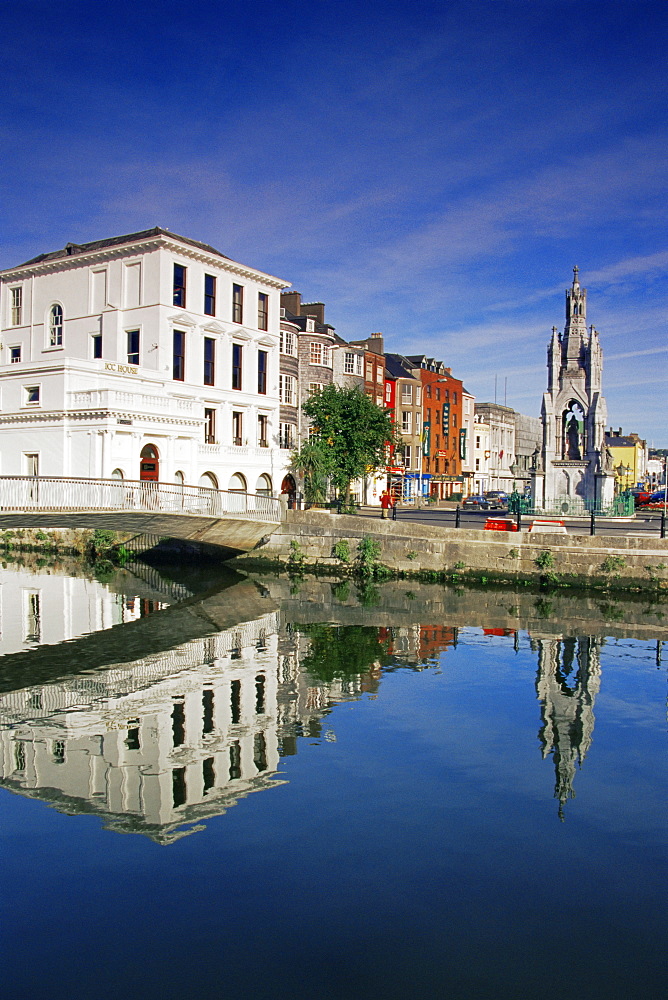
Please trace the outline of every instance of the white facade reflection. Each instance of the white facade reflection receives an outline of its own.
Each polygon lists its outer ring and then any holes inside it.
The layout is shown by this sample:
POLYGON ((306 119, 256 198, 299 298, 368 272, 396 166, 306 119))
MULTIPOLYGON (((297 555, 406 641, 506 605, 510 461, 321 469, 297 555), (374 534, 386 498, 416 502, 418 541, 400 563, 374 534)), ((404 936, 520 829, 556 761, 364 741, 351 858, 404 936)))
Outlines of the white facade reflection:
POLYGON ((134 620, 168 606, 172 601, 171 596, 156 591, 142 581, 126 574, 126 583, 137 588, 135 592, 117 593, 110 586, 84 576, 64 576, 49 570, 8 565, 0 570, 0 656, 31 649, 39 645, 56 644, 134 620))
POLYGON ((320 736, 322 717, 333 703, 359 696, 365 686, 363 679, 312 685, 299 666, 309 647, 308 638, 288 630, 280 632, 278 612, 138 661, 78 675, 65 681, 22 689, 0 696, 0 738, 2 783, 11 790, 42 800, 69 814, 96 813, 104 817, 106 827, 121 832, 141 832, 164 844, 202 828, 201 820, 221 814, 247 794, 281 784, 276 777, 280 755, 295 753, 299 735, 320 736))

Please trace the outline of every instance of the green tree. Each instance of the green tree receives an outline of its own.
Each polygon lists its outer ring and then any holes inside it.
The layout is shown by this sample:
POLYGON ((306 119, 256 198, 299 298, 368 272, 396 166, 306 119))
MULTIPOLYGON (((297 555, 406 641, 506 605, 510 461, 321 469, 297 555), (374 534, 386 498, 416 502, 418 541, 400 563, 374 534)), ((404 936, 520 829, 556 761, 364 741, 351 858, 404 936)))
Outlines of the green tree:
POLYGON ((310 503, 319 503, 324 501, 326 497, 327 480, 328 476, 326 456, 318 440, 312 439, 305 442, 300 450, 293 455, 293 465, 302 472, 304 479, 304 492, 306 501, 310 503))
POLYGON ((302 410, 310 419, 317 432, 293 457, 294 466, 304 472, 307 481, 316 466, 320 477, 329 478, 339 494, 349 503, 351 482, 384 465, 386 448, 394 439, 394 430, 389 414, 378 406, 358 387, 341 387, 331 384, 311 396, 302 406, 302 410))
POLYGON ((324 681, 330 682, 338 678, 346 679, 356 675, 367 673, 377 662, 382 666, 388 665, 392 660, 388 653, 386 644, 379 638, 379 628, 367 626, 341 626, 326 624, 297 625, 299 631, 308 635, 310 639, 310 648, 302 663, 303 668, 314 678, 324 681))

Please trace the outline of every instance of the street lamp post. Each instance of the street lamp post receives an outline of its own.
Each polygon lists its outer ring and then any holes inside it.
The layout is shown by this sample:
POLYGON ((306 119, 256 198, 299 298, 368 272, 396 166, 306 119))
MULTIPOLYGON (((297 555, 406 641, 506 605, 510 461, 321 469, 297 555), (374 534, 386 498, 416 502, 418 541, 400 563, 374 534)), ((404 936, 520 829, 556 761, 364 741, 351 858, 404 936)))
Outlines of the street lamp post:
POLYGON ((631 471, 631 466, 621 464, 616 469, 620 483, 620 492, 624 492, 628 487, 628 477, 631 471))

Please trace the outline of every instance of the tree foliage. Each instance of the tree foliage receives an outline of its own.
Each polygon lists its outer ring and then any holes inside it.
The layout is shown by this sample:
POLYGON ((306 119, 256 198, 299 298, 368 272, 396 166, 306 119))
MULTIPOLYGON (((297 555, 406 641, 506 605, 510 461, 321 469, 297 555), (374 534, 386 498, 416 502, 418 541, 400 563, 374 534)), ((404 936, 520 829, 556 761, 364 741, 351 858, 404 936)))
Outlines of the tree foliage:
POLYGON ((378 628, 366 626, 351 626, 345 627, 327 624, 297 625, 300 632, 307 634, 310 639, 310 649, 303 661, 302 667, 314 678, 330 682, 338 678, 348 679, 356 675, 362 675, 368 672, 376 665, 384 666, 392 662, 384 642, 380 640, 378 628))
POLYGON ((310 419, 317 432, 293 457, 294 466, 305 473, 305 491, 309 500, 307 482, 314 482, 329 478, 340 495, 349 496, 351 482, 384 465, 386 445, 394 440, 393 426, 388 413, 379 407, 358 387, 341 387, 331 384, 311 396, 302 406, 302 410, 310 419))

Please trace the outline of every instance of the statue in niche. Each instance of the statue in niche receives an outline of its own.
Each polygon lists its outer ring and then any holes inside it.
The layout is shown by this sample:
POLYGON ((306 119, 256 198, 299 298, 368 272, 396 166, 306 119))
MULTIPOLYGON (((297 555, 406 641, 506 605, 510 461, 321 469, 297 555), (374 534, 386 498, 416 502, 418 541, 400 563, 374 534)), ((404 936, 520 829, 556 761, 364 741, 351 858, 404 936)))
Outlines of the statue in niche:
POLYGON ((577 417, 573 412, 566 426, 567 450, 566 457, 570 460, 581 460, 580 437, 577 417))
POLYGON ((601 461, 602 471, 605 473, 613 473, 613 461, 614 461, 612 452, 606 443, 604 445, 601 454, 601 461))

